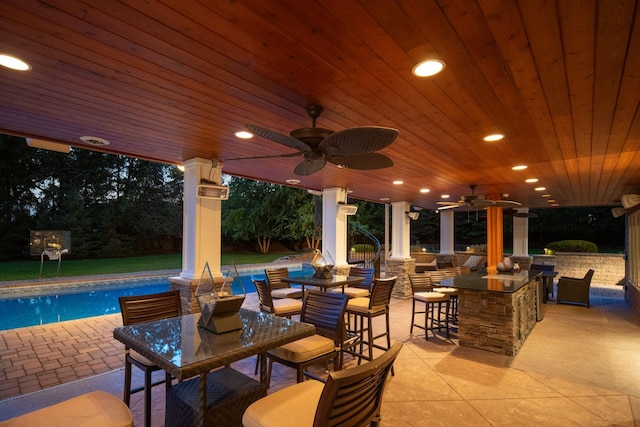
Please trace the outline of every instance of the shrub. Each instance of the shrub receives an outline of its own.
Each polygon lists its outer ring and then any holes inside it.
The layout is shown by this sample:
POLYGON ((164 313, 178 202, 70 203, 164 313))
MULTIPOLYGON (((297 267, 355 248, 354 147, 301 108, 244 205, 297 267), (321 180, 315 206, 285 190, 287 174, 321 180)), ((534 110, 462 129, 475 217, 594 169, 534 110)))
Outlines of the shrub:
POLYGON ((554 252, 575 252, 598 253, 598 246, 594 243, 588 241, 582 240, 563 240, 561 241, 553 242, 547 245, 546 248, 551 250, 554 252))
POLYGON ((370 244, 354 244, 351 248, 351 252, 374 252, 375 250, 374 246, 370 244))

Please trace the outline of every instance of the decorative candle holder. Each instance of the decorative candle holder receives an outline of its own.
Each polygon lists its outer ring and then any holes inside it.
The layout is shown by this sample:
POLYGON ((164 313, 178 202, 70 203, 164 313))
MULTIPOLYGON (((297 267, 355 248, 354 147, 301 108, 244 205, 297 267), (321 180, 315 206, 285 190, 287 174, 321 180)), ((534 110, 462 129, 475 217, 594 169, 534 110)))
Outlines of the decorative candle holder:
POLYGON ((326 259, 318 249, 316 249, 316 252, 311 264, 315 272, 314 271, 313 277, 317 278, 332 279, 332 271, 334 267, 334 262, 329 253, 327 253, 327 257, 329 261, 326 259))
POLYGON ((222 333, 240 329, 243 327, 241 319, 238 312, 242 305, 246 297, 246 293, 234 262, 233 267, 234 273, 229 276, 230 270, 224 275, 222 282, 216 283, 212 276, 208 263, 205 263, 201 277, 195 292, 196 299, 201 312, 201 316, 198 323, 199 326, 214 333, 222 333))

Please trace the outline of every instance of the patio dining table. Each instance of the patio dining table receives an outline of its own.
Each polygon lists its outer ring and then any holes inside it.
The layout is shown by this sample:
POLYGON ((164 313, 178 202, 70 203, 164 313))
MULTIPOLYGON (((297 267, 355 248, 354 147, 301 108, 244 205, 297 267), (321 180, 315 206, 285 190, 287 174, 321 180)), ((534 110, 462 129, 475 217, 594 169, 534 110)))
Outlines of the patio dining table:
POLYGON ((207 374, 214 369, 257 354, 260 359, 260 382, 266 385, 266 351, 314 334, 316 328, 312 325, 260 312, 240 308, 239 314, 243 325, 243 329, 217 334, 198 326, 199 314, 192 314, 150 322, 118 327, 113 332, 114 338, 149 359, 177 379, 181 381, 194 376, 199 376, 200 426, 207 407, 207 374))
POLYGON ((300 276, 294 277, 290 276, 286 276, 281 279, 284 282, 292 284, 297 284, 301 286, 303 293, 306 286, 317 287, 324 291, 330 288, 342 287, 343 291, 345 286, 360 283, 364 281, 364 277, 341 275, 334 275, 330 278, 318 278, 312 275, 308 275, 304 276, 300 276))

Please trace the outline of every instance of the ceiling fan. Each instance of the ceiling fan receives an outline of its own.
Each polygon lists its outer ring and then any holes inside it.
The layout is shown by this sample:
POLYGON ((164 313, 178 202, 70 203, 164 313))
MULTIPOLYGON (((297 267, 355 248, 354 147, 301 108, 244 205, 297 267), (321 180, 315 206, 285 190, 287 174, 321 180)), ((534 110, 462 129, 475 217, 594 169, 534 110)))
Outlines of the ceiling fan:
POLYGON ((462 196, 458 202, 437 202, 438 205, 442 205, 437 209, 442 210, 458 208, 462 206, 466 206, 471 209, 483 209, 490 206, 499 207, 508 207, 521 206, 521 203, 503 198, 499 200, 491 200, 486 198, 486 195, 479 194, 475 194, 476 184, 470 184, 471 194, 469 195, 462 196))
POLYGON ((316 120, 323 111, 323 107, 312 105, 305 108, 312 121, 312 126, 291 131, 288 135, 253 125, 245 125, 252 133, 299 151, 294 153, 271 156, 263 156, 227 159, 232 160, 257 159, 279 157, 304 156, 304 160, 295 167, 294 174, 304 176, 312 174, 322 169, 329 162, 339 167, 361 170, 369 170, 380 169, 392 166, 393 162, 389 157, 375 152, 389 146, 397 137, 399 132, 395 129, 375 126, 367 126, 351 128, 336 132, 326 129, 316 127, 316 120))

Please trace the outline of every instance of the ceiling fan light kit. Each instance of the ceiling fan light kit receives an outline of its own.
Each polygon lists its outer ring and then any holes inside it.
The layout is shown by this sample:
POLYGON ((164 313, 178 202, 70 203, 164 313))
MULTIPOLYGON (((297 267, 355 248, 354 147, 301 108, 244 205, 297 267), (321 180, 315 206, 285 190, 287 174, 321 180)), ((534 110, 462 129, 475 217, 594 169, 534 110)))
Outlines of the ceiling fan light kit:
POLYGON ((298 151, 298 153, 269 156, 262 156, 230 159, 226 160, 236 160, 257 159, 271 157, 289 157, 300 155, 305 158, 294 168, 294 175, 307 176, 319 171, 329 162, 341 168, 347 168, 359 170, 375 170, 393 166, 393 161, 387 156, 376 152, 390 145, 397 137, 399 132, 395 129, 376 126, 366 126, 351 128, 336 132, 326 129, 316 127, 316 120, 324 110, 322 106, 311 105, 306 108, 308 114, 312 120, 312 127, 301 128, 291 131, 289 135, 250 124, 246 126, 252 133, 298 151))
POLYGON ((483 209, 489 207, 500 207, 504 208, 509 207, 521 206, 521 203, 516 201, 503 199, 495 200, 487 199, 485 194, 475 194, 476 185, 473 184, 469 186, 471 190, 471 194, 462 196, 457 202, 437 202, 439 210, 453 209, 462 206, 467 206, 473 209, 483 209))

